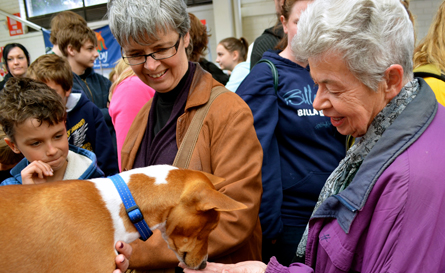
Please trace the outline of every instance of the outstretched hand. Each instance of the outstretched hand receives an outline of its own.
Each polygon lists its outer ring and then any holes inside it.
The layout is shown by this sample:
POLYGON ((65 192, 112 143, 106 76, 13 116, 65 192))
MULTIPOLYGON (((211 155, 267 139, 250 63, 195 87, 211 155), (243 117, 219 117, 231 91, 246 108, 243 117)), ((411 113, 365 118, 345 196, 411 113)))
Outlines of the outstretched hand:
POLYGON ((185 264, 181 263, 180 262, 179 266, 184 269, 184 273, 264 273, 266 269, 267 265, 262 262, 258 261, 247 261, 234 264, 228 264, 214 263, 208 262, 206 268, 202 270, 195 270, 187 268, 185 264))
POLYGON ((129 260, 131 256, 132 252, 132 248, 130 245, 120 241, 118 241, 115 246, 116 249, 120 254, 116 256, 115 260, 116 266, 116 270, 113 271, 113 273, 121 273, 125 272, 128 268, 129 264, 129 260))

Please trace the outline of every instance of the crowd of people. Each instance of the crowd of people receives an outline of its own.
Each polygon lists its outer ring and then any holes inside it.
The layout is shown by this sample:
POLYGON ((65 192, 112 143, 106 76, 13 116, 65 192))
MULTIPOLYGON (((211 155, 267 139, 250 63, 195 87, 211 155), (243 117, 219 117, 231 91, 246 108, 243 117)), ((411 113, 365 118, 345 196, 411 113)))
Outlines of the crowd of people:
POLYGON ((444 157, 445 144, 439 137, 445 133, 445 1, 441 4, 427 36, 415 47, 414 20, 407 0, 275 0, 278 22, 253 41, 252 56, 248 56, 248 41, 244 38, 229 37, 218 42, 216 64, 205 59, 209 34, 206 28, 194 14, 188 12, 184 1, 113 0, 109 2, 107 15, 111 32, 121 47, 122 56, 108 79, 93 70, 94 61, 98 57, 96 36, 82 17, 71 11, 59 12, 51 21, 51 41, 55 47, 31 63, 27 49, 19 43, 6 44, 3 51, 3 63, 8 73, 0 84, 0 186, 44 183, 59 180, 104 177, 135 168, 163 164, 203 171, 224 178, 226 182, 215 185, 217 190, 246 205, 247 209, 221 213, 219 224, 209 237, 207 267, 201 270, 191 269, 180 263, 158 232, 147 241, 117 242, 116 271, 138 273, 162 269, 169 272, 180 270, 186 273, 377 272, 445 272, 445 247, 442 242, 445 210, 444 157), (188 161, 178 156, 185 134, 200 127, 188 161), (193 118, 206 111, 200 124, 193 118))

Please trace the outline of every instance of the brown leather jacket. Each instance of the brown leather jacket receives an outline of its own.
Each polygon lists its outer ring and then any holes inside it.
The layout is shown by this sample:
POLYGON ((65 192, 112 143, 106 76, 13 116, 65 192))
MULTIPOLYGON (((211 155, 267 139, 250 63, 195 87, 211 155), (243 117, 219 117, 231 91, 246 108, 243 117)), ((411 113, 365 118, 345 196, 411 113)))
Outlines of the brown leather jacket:
MULTIPOLYGON (((250 108, 237 94, 230 92, 225 92, 215 99, 203 123, 191 160, 189 168, 207 172, 226 179, 225 183, 215 184, 217 190, 246 205, 248 209, 231 212, 222 212, 219 224, 215 230, 210 234, 209 243, 209 261, 225 263, 234 263, 247 260, 261 260, 261 229, 258 215, 262 193, 261 170, 263 153, 253 125, 253 118, 250 108)), ((153 269, 171 268, 177 266, 178 260, 161 237, 160 232, 155 231, 154 235, 145 242, 138 240, 132 244, 133 250, 130 268, 153 269)), ((184 114, 177 120, 177 145, 179 146, 197 109, 208 101, 213 87, 221 84, 197 64, 184 114)), ((123 145, 122 152, 122 169, 132 169, 136 154, 143 138, 148 120, 148 116, 151 105, 151 99, 140 111, 134 120, 123 145)))

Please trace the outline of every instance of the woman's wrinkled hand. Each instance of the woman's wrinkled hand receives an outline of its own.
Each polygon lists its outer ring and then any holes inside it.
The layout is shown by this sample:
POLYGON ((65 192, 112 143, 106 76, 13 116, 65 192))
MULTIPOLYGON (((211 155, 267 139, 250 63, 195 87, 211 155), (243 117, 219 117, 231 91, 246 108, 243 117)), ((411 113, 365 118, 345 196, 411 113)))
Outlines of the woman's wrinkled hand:
POLYGON ((208 262, 206 268, 202 270, 195 270, 187 268, 186 264, 180 263, 179 266, 184 269, 184 273, 264 273, 266 269, 267 265, 262 262, 258 261, 247 261, 234 264, 228 264, 214 263, 208 262))

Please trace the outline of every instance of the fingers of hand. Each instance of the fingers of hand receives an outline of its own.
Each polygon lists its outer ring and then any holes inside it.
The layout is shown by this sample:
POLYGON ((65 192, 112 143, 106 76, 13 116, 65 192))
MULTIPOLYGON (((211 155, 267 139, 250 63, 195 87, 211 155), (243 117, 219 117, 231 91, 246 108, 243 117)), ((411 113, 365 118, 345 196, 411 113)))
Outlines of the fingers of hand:
POLYGON ((206 268, 201 270, 195 270, 187 268, 187 267, 185 264, 181 263, 179 263, 179 267, 183 268, 185 273, 220 273, 224 271, 225 270, 226 271, 236 265, 226 264, 216 263, 208 262, 206 268))
POLYGON ((53 171, 50 165, 41 161, 32 161, 26 168, 22 170, 22 177, 23 175, 23 174, 28 175, 33 175, 42 179, 46 177, 47 176, 51 176, 53 175, 53 171))
POLYGON ((118 241, 115 246, 116 249, 120 254, 116 256, 115 260, 116 266, 117 269, 112 273, 119 273, 124 272, 128 269, 129 265, 129 259, 132 253, 132 248, 130 245, 120 241, 118 241))
POLYGON ((50 165, 41 161, 35 161, 31 163, 33 164, 34 163, 41 171, 41 177, 39 176, 41 178, 45 178, 42 176, 51 176, 53 175, 53 171, 50 165))
POLYGON ((22 181, 23 184, 37 184, 46 182, 46 178, 47 176, 51 176, 53 175, 53 171, 51 167, 47 164, 41 161, 33 161, 25 168, 21 171, 22 181))
POLYGON ((113 271, 115 272, 113 273, 124 272, 128 269, 129 263, 128 258, 127 260, 123 254, 120 254, 116 256, 115 261, 117 270, 113 271))
POLYGON ((132 254, 132 247, 128 244, 121 241, 118 241, 115 246, 116 249, 119 253, 124 255, 126 257, 124 258, 130 259, 132 254))

